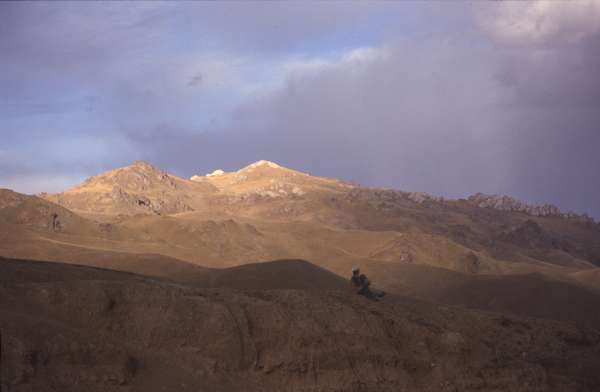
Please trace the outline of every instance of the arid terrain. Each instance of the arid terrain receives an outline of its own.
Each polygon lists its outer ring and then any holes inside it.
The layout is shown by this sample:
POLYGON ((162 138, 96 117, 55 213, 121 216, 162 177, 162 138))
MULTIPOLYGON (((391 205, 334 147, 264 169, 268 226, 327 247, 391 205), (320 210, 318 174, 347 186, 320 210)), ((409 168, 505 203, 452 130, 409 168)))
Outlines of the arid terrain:
POLYGON ((256 280, 258 270, 241 268, 230 275, 220 275, 215 288, 184 285, 129 274, 62 264, 19 261, 0 259, 0 306, 3 330, 3 388, 9 391, 281 391, 454 391, 458 390, 513 391, 592 391, 600 389, 600 335, 598 329, 547 320, 515 317, 450 307, 441 307, 393 295, 380 302, 373 302, 342 289, 342 280, 305 262, 277 262, 270 265, 278 270, 277 290, 267 286, 257 288, 241 282, 256 280), (314 280, 304 287, 296 279, 297 274, 314 280))
POLYGON ((532 206, 507 196, 475 195, 466 199, 448 200, 422 193, 364 187, 334 179, 313 176, 262 160, 234 172, 218 171, 185 179, 165 172, 141 160, 129 166, 100 174, 63 193, 32 196, 0 189, 0 326, 2 333, 2 391, 171 391, 175 390, 238 391, 600 391, 600 224, 587 216, 562 212, 552 205, 532 206), (352 265, 359 265, 377 287, 389 292, 383 301, 373 302, 352 293, 347 282, 352 265))

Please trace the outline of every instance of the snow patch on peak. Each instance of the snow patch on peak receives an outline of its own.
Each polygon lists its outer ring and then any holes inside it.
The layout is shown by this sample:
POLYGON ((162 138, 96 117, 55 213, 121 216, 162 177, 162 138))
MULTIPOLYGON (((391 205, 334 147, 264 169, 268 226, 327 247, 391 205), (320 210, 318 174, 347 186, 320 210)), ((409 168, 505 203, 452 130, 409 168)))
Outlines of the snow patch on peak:
POLYGON ((206 174, 206 178, 207 177, 219 176, 225 174, 225 172, 223 170, 219 169, 215 170, 212 173, 206 174))
POLYGON ((273 162, 265 160, 260 160, 247 166, 246 168, 256 168, 260 167, 265 166, 272 168, 281 168, 281 166, 273 162))
POLYGON ((205 175, 204 176, 194 175, 189 179, 192 181, 202 182, 205 178, 209 177, 213 177, 220 176, 225 174, 225 171, 221 170, 222 169, 217 169, 212 172, 205 175))

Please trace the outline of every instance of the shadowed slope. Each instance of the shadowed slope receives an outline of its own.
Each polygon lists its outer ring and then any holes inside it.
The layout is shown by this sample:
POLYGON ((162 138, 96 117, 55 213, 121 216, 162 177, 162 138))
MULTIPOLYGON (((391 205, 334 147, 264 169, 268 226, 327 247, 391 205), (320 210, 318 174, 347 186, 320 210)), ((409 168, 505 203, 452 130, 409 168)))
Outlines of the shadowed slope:
MULTIPOLYGON (((0 318, 3 348, 2 386, 13 391, 157 391, 279 391, 284 390, 321 392, 339 390, 355 392, 417 391, 596 391, 600 386, 600 332, 594 329, 582 329, 561 323, 499 316, 456 309, 440 308, 392 296, 384 302, 376 303, 341 292, 315 292, 308 290, 260 290, 198 289, 138 277, 133 275, 66 265, 18 262, 19 271, 12 267, 11 281, 0 279, 0 318)), ((0 271, 5 272, 10 261, 0 261, 0 271)))
POLYGON ((303 260, 278 260, 275 261, 244 265, 225 269, 212 269, 208 271, 205 280, 197 283, 207 287, 217 287, 254 290, 263 289, 300 289, 333 290, 348 290, 348 282, 336 274, 303 260))
POLYGON ((409 265, 374 263, 365 270, 373 282, 389 291, 441 304, 458 306, 517 315, 600 325, 600 290, 583 287, 572 280, 556 280, 540 274, 508 275, 470 275, 424 265, 409 265))
POLYGON ((67 264, 54 262, 9 259, 0 257, 0 282, 8 283, 19 281, 19 276, 34 276, 39 272, 48 279, 70 280, 71 275, 75 279, 84 279, 95 274, 102 275, 105 271, 107 276, 118 276, 118 272, 129 272, 140 277, 161 278, 170 281, 205 288, 226 288, 242 290, 302 289, 309 290, 348 290, 348 284, 346 280, 335 274, 303 260, 281 260, 252 264, 229 268, 219 269, 206 268, 158 255, 138 255, 114 253, 104 255, 106 260, 90 263, 84 259, 80 262, 67 264), (63 271, 66 276, 60 276, 63 271))
MULTIPOLYGON (((101 252, 76 249, 79 253, 73 254, 74 260, 68 263, 53 261, 35 261, 0 257, 1 262, 11 261, 23 264, 23 266, 11 267, 15 270, 28 270, 27 264, 37 265, 41 269, 51 269, 69 271, 77 271, 77 268, 92 268, 102 271, 109 271, 131 273, 139 276, 161 278, 177 282, 196 282, 205 279, 208 269, 192 264, 160 255, 148 254, 132 254, 113 252, 101 252)), ((10 278, 2 277, 0 281, 5 280, 10 283, 10 278)))
POLYGON ((600 268, 594 268, 596 269, 587 270, 576 272, 571 274, 571 276, 578 281, 583 283, 589 286, 592 286, 600 289, 600 268))

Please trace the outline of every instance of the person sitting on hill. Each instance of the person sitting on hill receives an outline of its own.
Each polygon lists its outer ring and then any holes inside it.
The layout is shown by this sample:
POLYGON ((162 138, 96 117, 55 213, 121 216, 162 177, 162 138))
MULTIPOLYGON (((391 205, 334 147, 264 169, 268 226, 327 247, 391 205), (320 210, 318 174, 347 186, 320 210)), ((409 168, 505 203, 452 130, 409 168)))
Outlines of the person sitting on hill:
POLYGON ((368 298, 373 300, 377 300, 385 295, 385 292, 376 290, 370 290, 370 282, 365 274, 360 274, 360 269, 355 265, 352 269, 352 276, 350 280, 351 283, 355 289, 357 294, 362 295, 368 298))

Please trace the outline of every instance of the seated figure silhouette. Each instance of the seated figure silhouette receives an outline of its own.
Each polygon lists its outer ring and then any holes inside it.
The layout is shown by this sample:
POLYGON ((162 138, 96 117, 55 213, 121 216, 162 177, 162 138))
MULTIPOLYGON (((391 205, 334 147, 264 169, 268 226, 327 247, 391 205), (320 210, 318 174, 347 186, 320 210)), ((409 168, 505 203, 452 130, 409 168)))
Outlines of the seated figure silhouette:
POLYGON ((385 295, 385 292, 379 290, 371 289, 369 280, 365 274, 360 274, 360 269, 355 265, 352 269, 352 276, 350 281, 357 294, 362 295, 369 299, 374 300, 378 300, 385 295))

